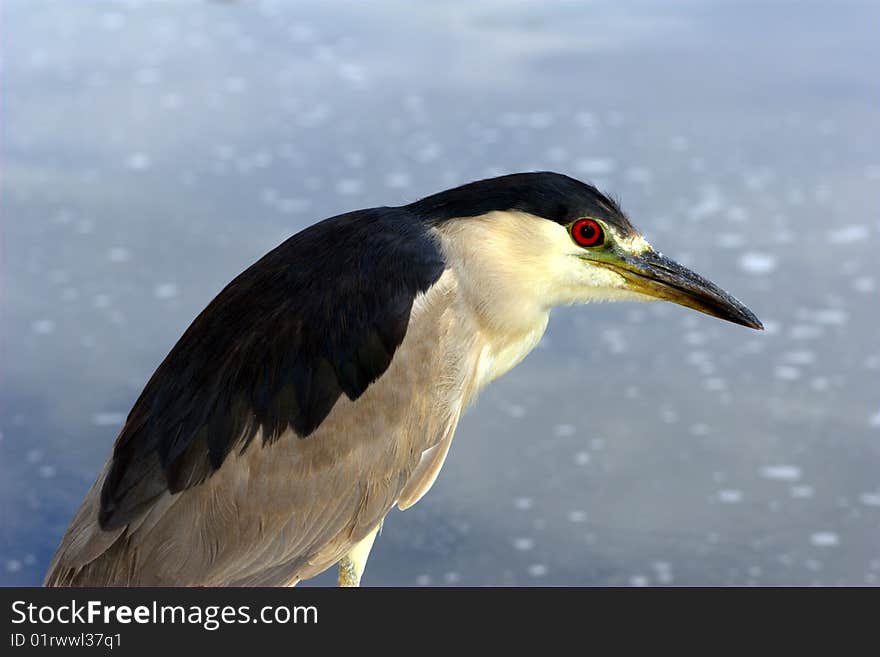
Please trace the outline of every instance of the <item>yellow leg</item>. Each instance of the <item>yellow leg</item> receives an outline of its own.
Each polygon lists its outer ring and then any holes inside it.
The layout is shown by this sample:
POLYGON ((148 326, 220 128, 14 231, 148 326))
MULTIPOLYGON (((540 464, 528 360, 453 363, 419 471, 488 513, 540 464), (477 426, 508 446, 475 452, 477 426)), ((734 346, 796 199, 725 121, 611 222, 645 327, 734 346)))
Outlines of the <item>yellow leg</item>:
POLYGON ((380 527, 378 525, 376 528, 355 545, 352 548, 339 562, 339 569, 338 586, 343 587, 358 587, 365 568, 366 563, 374 541, 380 527))

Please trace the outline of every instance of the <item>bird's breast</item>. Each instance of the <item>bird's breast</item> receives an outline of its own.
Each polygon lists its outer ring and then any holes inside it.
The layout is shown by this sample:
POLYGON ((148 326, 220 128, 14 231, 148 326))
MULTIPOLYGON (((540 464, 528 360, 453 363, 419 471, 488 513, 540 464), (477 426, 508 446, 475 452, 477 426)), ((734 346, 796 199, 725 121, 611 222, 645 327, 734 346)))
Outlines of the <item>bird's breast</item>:
POLYGON ((479 356, 476 379, 478 388, 482 388, 509 371, 523 360, 536 346, 545 332, 550 314, 543 314, 537 318, 532 327, 524 331, 509 334, 505 333, 481 331, 479 342, 481 351, 479 356))

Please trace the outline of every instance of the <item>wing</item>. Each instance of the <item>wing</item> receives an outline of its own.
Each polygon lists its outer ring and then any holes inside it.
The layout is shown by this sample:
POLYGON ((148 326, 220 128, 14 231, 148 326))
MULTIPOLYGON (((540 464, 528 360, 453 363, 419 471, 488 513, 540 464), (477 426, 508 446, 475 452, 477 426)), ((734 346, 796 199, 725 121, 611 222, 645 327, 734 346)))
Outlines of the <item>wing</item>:
POLYGON ((142 516, 162 493, 178 493, 203 482, 219 469, 232 450, 258 449, 285 436, 309 437, 320 426, 344 392, 348 400, 357 400, 386 370, 406 333, 414 298, 438 280, 446 266, 437 245, 418 219, 402 208, 378 208, 332 217, 291 237, 236 278, 196 318, 153 375, 128 416, 115 445, 109 470, 101 490, 99 521, 104 530, 118 529, 142 516), (250 445, 258 435, 262 445, 250 445))
POLYGON ((396 501, 403 507, 410 505, 431 486, 448 448, 463 402, 472 395, 480 350, 474 324, 459 312, 458 284, 454 273, 448 269, 427 292, 415 298, 405 336, 385 372, 354 401, 341 394, 333 408, 307 440, 298 439, 291 427, 270 445, 263 442, 261 428, 247 449, 232 449, 222 465, 201 484, 176 495, 165 489, 134 521, 108 532, 97 527, 101 478, 90 491, 64 537, 47 574, 46 585, 102 586, 281 585, 308 578, 333 564, 376 526, 396 501))

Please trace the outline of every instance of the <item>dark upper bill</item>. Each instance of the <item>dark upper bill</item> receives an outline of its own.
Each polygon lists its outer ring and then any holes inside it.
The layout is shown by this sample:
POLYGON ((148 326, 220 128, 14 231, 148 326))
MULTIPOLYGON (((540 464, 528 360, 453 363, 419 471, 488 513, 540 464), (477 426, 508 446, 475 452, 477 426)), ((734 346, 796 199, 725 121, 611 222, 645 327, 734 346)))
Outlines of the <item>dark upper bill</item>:
POLYGON ((656 298, 673 302, 725 320, 759 330, 763 330, 763 325, 753 312, 732 296, 711 282, 683 266, 659 253, 649 250, 639 255, 622 255, 620 261, 595 263, 611 268, 626 278, 633 290, 656 298))

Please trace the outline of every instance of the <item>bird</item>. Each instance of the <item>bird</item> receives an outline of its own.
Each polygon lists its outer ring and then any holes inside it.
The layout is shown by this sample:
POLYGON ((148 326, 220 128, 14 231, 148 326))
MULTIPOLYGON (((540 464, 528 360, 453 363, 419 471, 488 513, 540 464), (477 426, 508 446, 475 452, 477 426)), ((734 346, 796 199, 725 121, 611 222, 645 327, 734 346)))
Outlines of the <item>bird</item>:
POLYGON ((613 199, 589 184, 557 172, 516 173, 472 182, 401 205, 359 210, 325 219, 293 235, 233 279, 194 320, 155 371, 134 404, 101 471, 69 525, 49 566, 45 586, 292 586, 337 565, 339 586, 359 586, 377 533, 391 508, 408 509, 429 491, 442 468, 463 412, 484 387, 513 368, 539 343, 554 307, 601 301, 669 301, 755 330, 764 328, 753 312, 726 291, 654 249, 613 199))

